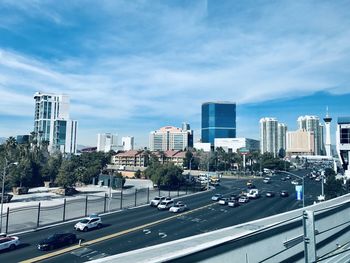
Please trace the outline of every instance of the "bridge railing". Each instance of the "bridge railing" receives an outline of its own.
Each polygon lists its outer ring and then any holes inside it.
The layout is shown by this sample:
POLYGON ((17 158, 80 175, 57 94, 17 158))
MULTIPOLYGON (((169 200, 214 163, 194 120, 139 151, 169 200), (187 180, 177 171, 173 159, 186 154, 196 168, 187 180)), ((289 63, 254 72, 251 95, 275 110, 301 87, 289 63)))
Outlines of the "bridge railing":
MULTIPOLYGON (((350 242, 350 194, 314 205, 242 224, 182 239, 117 255, 98 260, 97 262, 180 262, 250 262, 272 263, 279 262, 324 262, 323 259, 338 256, 337 250, 350 242)), ((350 249, 348 253, 350 259, 350 249)))

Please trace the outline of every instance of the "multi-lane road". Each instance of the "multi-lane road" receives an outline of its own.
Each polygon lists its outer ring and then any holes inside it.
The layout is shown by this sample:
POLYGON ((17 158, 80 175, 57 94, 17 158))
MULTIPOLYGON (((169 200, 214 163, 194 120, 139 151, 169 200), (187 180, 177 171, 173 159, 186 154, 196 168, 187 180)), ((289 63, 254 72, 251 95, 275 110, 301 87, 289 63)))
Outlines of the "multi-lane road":
MULTIPOLYGON (((252 180, 262 194, 261 198, 254 200, 235 208, 231 208, 227 206, 221 206, 211 200, 211 196, 216 193, 221 193, 228 196, 232 193, 237 194, 246 188, 246 179, 223 179, 220 187, 213 190, 178 199, 183 201, 191 208, 187 212, 175 215, 165 211, 159 211, 155 208, 147 206, 126 210, 112 214, 103 217, 104 228, 82 233, 77 233, 78 238, 82 239, 82 246, 76 245, 47 252, 37 250, 36 245, 43 238, 51 234, 59 232, 73 232, 73 222, 53 227, 48 229, 21 235, 22 244, 17 250, 0 253, 0 262, 18 262, 26 260, 40 259, 44 262, 83 262, 103 257, 178 239, 230 226, 299 208, 303 202, 296 200, 295 186, 291 184, 291 180, 284 181, 280 179, 286 175, 279 174, 273 177, 271 184, 264 184, 261 178, 252 180), (277 194, 273 199, 265 197, 264 192, 274 190, 277 194), (278 195, 279 190, 286 190, 290 193, 289 197, 283 198, 278 195)), ((321 191, 321 183, 313 181, 307 178, 305 182, 305 205, 312 204, 321 191)), ((306 172, 298 171, 299 176, 306 172)))

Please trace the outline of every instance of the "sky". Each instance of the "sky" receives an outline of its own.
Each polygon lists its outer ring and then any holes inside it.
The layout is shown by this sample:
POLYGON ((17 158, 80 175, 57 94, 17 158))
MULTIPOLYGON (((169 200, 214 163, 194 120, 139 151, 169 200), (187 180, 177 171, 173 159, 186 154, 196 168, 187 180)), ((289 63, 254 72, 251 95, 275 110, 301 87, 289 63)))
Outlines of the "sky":
POLYGON ((296 120, 300 115, 316 115, 323 118, 327 105, 333 120, 333 132, 337 116, 350 116, 350 44, 350 1, 335 0, 331 1, 313 0, 300 1, 222 0, 137 0, 133 1, 105 0, 94 1, 82 0, 69 1, 41 0, 0 0, 0 138, 28 133, 33 130, 34 102, 33 95, 36 91, 69 94, 71 101, 70 114, 72 119, 78 120, 78 144, 93 146, 97 143, 97 133, 117 133, 120 139, 124 136, 135 136, 136 147, 148 146, 149 132, 168 125, 180 127, 182 122, 189 122, 195 133, 195 139, 200 139, 201 103, 208 101, 233 101, 237 103, 237 137, 259 138, 259 119, 263 117, 276 117, 279 121, 287 124, 289 130, 297 129, 296 120))

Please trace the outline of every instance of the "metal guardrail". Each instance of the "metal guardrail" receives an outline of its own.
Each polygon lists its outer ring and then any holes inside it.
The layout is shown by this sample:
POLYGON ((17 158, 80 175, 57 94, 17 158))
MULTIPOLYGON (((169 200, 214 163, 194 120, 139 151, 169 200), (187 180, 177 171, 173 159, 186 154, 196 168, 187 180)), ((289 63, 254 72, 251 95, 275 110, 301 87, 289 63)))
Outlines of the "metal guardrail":
POLYGON ((110 198, 106 193, 105 196, 91 195, 86 195, 80 198, 69 200, 71 199, 63 199, 61 204, 50 206, 43 206, 41 202, 38 202, 38 205, 15 208, 8 208, 3 214, 3 226, 6 233, 14 233, 37 228, 74 219, 80 218, 92 213, 104 213, 121 210, 127 208, 134 207, 146 204, 157 195, 161 195, 174 197, 183 196, 195 192, 197 189, 190 187, 179 187, 178 189, 168 190, 163 190, 159 189, 153 190, 146 188, 136 189, 132 192, 121 191, 120 193, 113 193, 110 198))
POLYGON ((212 262, 216 263, 227 262, 271 263, 280 262, 325 262, 329 263, 334 257, 334 262, 340 257, 350 257, 350 194, 307 207, 260 219, 234 226, 169 242, 100 259, 95 262, 113 263, 144 262, 170 262, 174 263, 197 262, 212 262))

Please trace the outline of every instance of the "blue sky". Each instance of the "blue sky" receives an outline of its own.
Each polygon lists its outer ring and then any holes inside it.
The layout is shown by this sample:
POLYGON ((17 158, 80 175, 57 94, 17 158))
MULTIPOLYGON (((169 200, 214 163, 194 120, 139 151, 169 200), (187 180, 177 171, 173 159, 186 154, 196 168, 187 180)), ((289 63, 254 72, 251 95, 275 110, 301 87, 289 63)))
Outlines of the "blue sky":
POLYGON ((79 121, 78 144, 96 145, 96 133, 109 132, 135 136, 137 146, 147 146, 149 132, 165 125, 180 126, 183 121, 189 122, 195 131, 195 139, 200 137, 200 111, 202 102, 220 100, 237 102, 237 136, 259 138, 258 120, 262 117, 276 117, 292 130, 296 128, 296 120, 299 115, 313 115, 324 116, 327 104, 333 117, 350 115, 350 71, 350 1, 313 1, 205 0, 187 1, 172 0, 78 1, 0 0, 0 137, 28 133, 33 129, 34 100, 32 95, 37 91, 69 94, 71 98, 71 117, 79 121))

